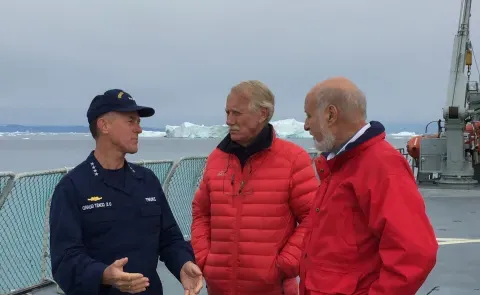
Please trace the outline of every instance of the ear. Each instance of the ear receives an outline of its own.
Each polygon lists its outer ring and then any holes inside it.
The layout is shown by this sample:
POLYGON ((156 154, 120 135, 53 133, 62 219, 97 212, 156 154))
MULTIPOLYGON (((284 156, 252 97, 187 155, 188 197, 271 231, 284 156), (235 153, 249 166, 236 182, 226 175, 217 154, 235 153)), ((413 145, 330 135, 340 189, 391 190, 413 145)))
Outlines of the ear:
POLYGON ((338 110, 335 105, 330 105, 326 108, 326 112, 327 120, 329 126, 336 122, 338 119, 338 110))
POLYGON ((104 134, 108 134, 109 130, 109 121, 107 116, 102 116, 98 118, 97 123, 97 129, 99 132, 100 133, 104 134))
POLYGON ((267 108, 262 108, 264 107, 260 108, 261 118, 260 116, 259 123, 264 122, 265 122, 268 116, 269 115, 268 110, 267 108))

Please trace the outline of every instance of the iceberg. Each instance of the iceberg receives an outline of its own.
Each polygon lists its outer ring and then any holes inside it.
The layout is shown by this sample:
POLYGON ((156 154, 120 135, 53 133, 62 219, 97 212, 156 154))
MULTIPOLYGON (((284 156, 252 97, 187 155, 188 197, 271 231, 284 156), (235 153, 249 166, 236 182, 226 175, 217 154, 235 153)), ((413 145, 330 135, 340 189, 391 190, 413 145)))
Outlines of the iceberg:
POLYGON ((395 138, 401 138, 408 137, 412 137, 418 135, 414 132, 402 131, 403 132, 393 133, 389 135, 395 138))
POLYGON ((224 137, 228 132, 228 125, 213 125, 211 126, 199 125, 188 122, 183 122, 180 126, 166 125, 165 130, 165 137, 170 138, 213 138, 224 137))
MULTIPOLYGON (((165 128, 165 137, 170 138, 221 138, 227 135, 228 131, 228 127, 226 124, 222 125, 213 125, 211 126, 199 125, 188 122, 185 122, 178 126, 167 125, 165 128)), ((304 123, 297 121, 294 119, 286 119, 284 120, 272 121, 271 123, 274 127, 278 136, 282 138, 309 138, 313 137, 308 132, 304 130, 304 123)))
MULTIPOLYGON (((200 125, 188 122, 185 122, 177 126, 171 125, 166 125, 164 129, 160 128, 152 128, 146 127, 139 136, 149 138, 223 138, 228 132, 228 127, 226 124, 220 125, 200 125)), ((8 125, 0 125, 0 137, 14 137, 28 139, 34 136, 53 136, 58 135, 85 136, 89 137, 88 127, 64 126, 38 126, 8 125)), ((304 123, 291 118, 270 122, 274 127, 278 137, 295 139, 296 138, 313 138, 308 132, 304 130, 304 123)), ((401 140, 418 135, 414 132, 402 131, 401 132, 388 134, 388 137, 401 140)))
MULTIPOLYGON (((199 125, 188 122, 184 122, 178 126, 168 125, 165 128, 165 138, 223 138, 228 132, 228 127, 226 124, 220 125, 214 125, 210 126, 206 125, 199 125)), ((274 127, 278 137, 283 138, 312 138, 308 131, 304 131, 304 123, 296 120, 292 118, 293 119, 287 119, 272 121, 271 123, 274 127)), ((388 136, 397 139, 402 139, 415 136, 415 132, 402 131, 402 132, 388 134, 388 136)), ((158 131, 157 135, 160 135, 158 131)))
POLYGON ((141 137, 164 137, 166 136, 166 132, 160 131, 155 131, 143 130, 141 134, 138 135, 141 137))
POLYGON ((283 120, 275 121, 271 123, 274 127, 278 136, 284 138, 312 138, 312 137, 309 132, 304 130, 304 123, 302 122, 297 121, 294 119, 287 119, 283 120))

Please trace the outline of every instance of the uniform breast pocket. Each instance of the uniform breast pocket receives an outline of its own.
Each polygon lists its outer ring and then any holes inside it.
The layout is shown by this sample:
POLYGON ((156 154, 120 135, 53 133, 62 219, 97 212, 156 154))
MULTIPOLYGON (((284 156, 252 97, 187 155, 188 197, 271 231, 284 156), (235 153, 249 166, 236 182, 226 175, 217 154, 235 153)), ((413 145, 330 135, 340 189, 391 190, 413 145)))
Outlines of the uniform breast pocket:
POLYGON ((141 221, 144 227, 145 226, 157 229, 161 227, 162 225, 162 211, 161 207, 157 205, 149 204, 150 205, 145 205, 140 208, 141 219, 141 221))
POLYGON ((97 235, 101 235, 105 234, 111 230, 116 223, 116 216, 115 211, 111 208, 97 208, 99 209, 94 209, 87 212, 83 215, 84 225, 84 229, 87 234, 95 236, 97 235))

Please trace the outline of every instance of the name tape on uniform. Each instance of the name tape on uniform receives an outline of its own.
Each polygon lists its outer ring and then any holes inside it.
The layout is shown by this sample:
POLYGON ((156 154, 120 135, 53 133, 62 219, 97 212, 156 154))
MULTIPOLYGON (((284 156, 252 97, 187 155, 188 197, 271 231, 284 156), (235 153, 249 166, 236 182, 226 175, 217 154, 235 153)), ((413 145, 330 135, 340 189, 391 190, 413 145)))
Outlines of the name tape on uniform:
POLYGON ((104 202, 100 203, 95 203, 87 205, 82 206, 82 210, 84 211, 89 210, 96 208, 112 207, 112 202, 104 202))

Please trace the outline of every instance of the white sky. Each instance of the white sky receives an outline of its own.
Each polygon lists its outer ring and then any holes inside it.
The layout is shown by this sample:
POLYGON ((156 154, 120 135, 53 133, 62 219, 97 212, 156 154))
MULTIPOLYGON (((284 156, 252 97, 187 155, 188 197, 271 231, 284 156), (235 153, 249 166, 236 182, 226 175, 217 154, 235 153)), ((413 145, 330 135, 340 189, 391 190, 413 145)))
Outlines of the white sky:
MULTIPOLYGON (((367 93, 369 118, 388 123, 423 123, 440 118, 445 100, 454 36, 457 30, 461 0, 407 0, 401 1, 359 0, 331 1, 309 0, 299 1, 271 0, 137 1, 3 1, 0 7, 0 123, 86 125, 85 113, 92 98, 110 88, 121 88, 128 92, 141 104, 154 107, 157 112, 145 125, 162 127, 166 124, 178 124, 185 121, 208 124, 223 124, 225 98, 231 86, 243 80, 259 79, 269 85, 276 96, 276 111, 274 119, 293 118, 304 121, 303 104, 304 96, 315 83, 331 76, 344 75, 356 82, 367 93)), ((480 64, 480 3, 473 1, 471 24, 471 38, 480 64)), ((476 68, 471 76, 478 79, 476 68)))

